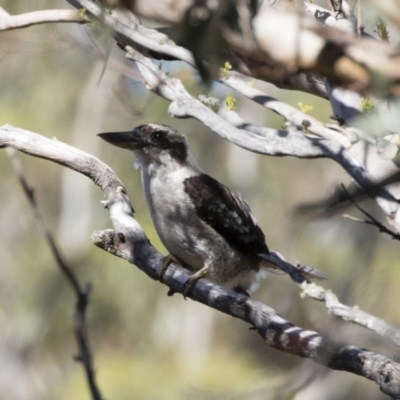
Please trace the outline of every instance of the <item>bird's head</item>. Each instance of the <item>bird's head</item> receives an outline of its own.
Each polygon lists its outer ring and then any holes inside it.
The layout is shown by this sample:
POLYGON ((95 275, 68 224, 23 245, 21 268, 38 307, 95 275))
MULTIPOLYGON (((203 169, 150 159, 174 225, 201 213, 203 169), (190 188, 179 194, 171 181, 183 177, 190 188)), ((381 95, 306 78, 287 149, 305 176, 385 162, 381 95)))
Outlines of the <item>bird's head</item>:
POLYGON ((124 149, 133 151, 137 156, 150 162, 154 161, 161 162, 168 157, 180 162, 185 161, 188 155, 188 149, 185 136, 177 131, 165 125, 159 124, 147 124, 138 126, 131 131, 121 132, 101 133, 97 135, 111 144, 124 149))

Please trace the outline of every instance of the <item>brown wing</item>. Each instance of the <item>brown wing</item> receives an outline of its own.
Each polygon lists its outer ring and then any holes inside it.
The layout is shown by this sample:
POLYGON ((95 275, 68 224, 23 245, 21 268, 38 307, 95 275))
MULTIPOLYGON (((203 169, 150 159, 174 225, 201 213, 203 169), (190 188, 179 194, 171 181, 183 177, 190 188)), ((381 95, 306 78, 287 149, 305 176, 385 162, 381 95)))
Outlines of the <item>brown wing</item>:
POLYGON ((249 206, 238 196, 233 193, 226 187, 208 175, 204 174, 198 176, 187 178, 184 183, 185 189, 194 204, 197 213, 200 218, 217 232, 234 248, 245 253, 252 254, 255 256, 261 253, 269 254, 268 248, 265 242, 265 238, 264 234, 252 215, 249 206))

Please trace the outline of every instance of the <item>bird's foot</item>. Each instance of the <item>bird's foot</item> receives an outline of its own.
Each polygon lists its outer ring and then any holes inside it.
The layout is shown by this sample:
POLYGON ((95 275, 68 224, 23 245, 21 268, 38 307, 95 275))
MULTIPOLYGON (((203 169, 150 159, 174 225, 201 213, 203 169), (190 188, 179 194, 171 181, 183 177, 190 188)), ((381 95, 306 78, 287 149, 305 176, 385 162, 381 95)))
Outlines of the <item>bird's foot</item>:
POLYGON ((250 294, 244 288, 240 286, 236 286, 238 287, 234 287, 233 290, 234 291, 239 294, 239 295, 236 300, 236 302, 240 305, 244 305, 249 297, 250 299, 250 294))
POLYGON ((181 265, 181 263, 173 255, 169 254, 163 258, 161 265, 161 267, 158 272, 158 280, 161 282, 163 282, 163 278, 168 268, 171 263, 175 263, 179 265, 181 265))
POLYGON ((186 300, 186 298, 190 293, 196 283, 199 279, 204 278, 209 270, 209 266, 207 266, 197 271, 197 272, 190 276, 190 277, 185 284, 183 292, 184 299, 186 300))
POLYGON ((169 289, 167 293, 168 298, 169 297, 171 297, 177 292, 173 291, 175 290, 169 289))
POLYGON ((239 286, 237 286, 232 289, 232 290, 239 294, 243 294, 242 295, 247 297, 251 297, 247 290, 246 291, 243 287, 239 286))

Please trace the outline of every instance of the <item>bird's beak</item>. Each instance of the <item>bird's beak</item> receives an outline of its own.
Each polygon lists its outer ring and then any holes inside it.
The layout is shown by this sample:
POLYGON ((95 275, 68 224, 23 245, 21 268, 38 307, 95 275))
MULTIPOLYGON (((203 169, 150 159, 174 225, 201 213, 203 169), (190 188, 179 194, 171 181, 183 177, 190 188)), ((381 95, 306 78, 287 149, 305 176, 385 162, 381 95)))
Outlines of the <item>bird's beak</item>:
POLYGON ((131 150, 136 150, 144 148, 148 143, 140 132, 140 131, 135 129, 131 131, 121 132, 100 133, 97 135, 107 142, 113 145, 124 149, 131 150))

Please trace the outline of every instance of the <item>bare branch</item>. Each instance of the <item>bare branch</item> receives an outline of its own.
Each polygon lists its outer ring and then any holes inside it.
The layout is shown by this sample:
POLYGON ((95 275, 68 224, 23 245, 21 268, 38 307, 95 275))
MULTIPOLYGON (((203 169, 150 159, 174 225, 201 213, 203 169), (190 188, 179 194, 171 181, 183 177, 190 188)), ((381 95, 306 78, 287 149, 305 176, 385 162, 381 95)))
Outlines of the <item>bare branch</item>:
MULTIPOLYGON (((340 164, 347 172, 362 188, 372 187, 375 180, 367 170, 342 146, 336 142, 306 135, 294 125, 290 125, 288 131, 283 131, 256 126, 241 118, 236 112, 227 109, 216 100, 210 100, 217 103, 218 114, 197 99, 193 98, 186 90, 183 85, 178 79, 170 78, 159 70, 149 58, 145 57, 134 49, 127 47, 127 57, 137 62, 147 88, 164 98, 172 102, 169 108, 169 113, 178 118, 194 117, 200 121, 222 137, 248 150, 259 153, 277 156, 294 156, 300 158, 311 158, 328 157, 340 164)), ((397 199, 384 188, 380 188, 380 192, 375 192, 373 196, 388 216, 393 219, 399 207, 397 199)))
MULTIPOLYGON (((398 83, 400 77, 399 58, 397 50, 388 44, 367 38, 358 38, 330 27, 322 26, 315 20, 307 16, 301 16, 278 10, 272 7, 262 7, 253 20, 252 27, 254 35, 254 39, 236 34, 221 22, 221 27, 227 48, 242 60, 250 59, 255 61, 254 68, 250 69, 253 76, 257 66, 268 65, 272 64, 273 68, 269 68, 269 72, 282 80, 302 70, 312 71, 361 92, 377 85, 381 87, 381 78, 386 81, 385 85, 389 93, 395 94, 400 90, 398 83), (277 35, 282 26, 286 27, 284 35, 277 35)), ((139 14, 156 20, 159 14, 166 23, 174 24, 183 21, 183 16, 188 12, 191 2, 179 2, 172 8, 168 1, 158 1, 157 6, 157 13, 154 15, 154 7, 147 0, 134 1, 135 11, 139 14), (174 17, 171 16, 171 11, 175 13, 174 17)), ((104 14, 91 0, 69 0, 69 2, 79 8, 84 7, 92 14, 102 19, 124 36, 124 32, 130 31, 126 25, 122 27, 118 26, 111 16, 104 14)), ((210 14, 216 10, 209 9, 210 14)))
POLYGON ((385 226, 381 223, 369 213, 360 206, 359 206, 355 200, 346 189, 343 184, 342 186, 341 184, 342 189, 346 194, 349 201, 362 213, 368 218, 365 220, 356 219, 356 218, 345 215, 345 217, 352 219, 356 221, 361 222, 374 226, 378 228, 380 232, 385 233, 389 235, 394 239, 396 240, 400 240, 400 234, 397 233, 391 230, 385 226))
MULTIPOLYGON (((354 90, 362 93, 369 89, 385 90, 395 95, 399 90, 398 83, 400 76, 399 57, 396 49, 388 44, 365 37, 361 38, 354 37, 353 30, 350 34, 328 26, 322 26, 311 17, 292 14, 270 7, 262 7, 254 19, 252 26, 255 39, 234 34, 221 20, 221 27, 226 45, 225 54, 239 72, 276 84, 278 87, 301 90, 328 98, 324 82, 319 76, 324 76, 341 86, 348 86, 354 90), (285 29, 285 35, 277 35, 283 25, 285 29)), ((113 11, 111 15, 91 0, 66 0, 77 8, 85 8, 90 16, 98 19, 108 26, 122 45, 140 46, 158 54, 162 54, 194 64, 192 54, 182 47, 177 46, 165 35, 159 33, 157 38, 153 31, 134 23, 127 22, 130 18, 123 18, 123 13, 113 11)), ((151 1, 134 1, 134 12, 158 21, 157 15, 162 15, 162 20, 171 25, 183 22, 183 17, 193 5, 191 1, 177 2, 172 8, 168 1, 157 2, 156 11, 151 1)), ((348 27, 337 26, 348 32, 354 24, 350 23, 348 27)), ((210 14, 216 10, 209 9, 210 14)))
MULTIPOLYGON (((397 175, 399 170, 397 166, 393 161, 382 156, 377 149, 377 142, 374 135, 369 128, 368 119, 362 114, 362 104, 365 99, 360 94, 331 83, 326 82, 326 87, 332 107, 335 116, 341 124, 354 124, 356 116, 360 120, 366 121, 363 125, 365 133, 357 129, 356 134, 360 139, 364 139, 371 143, 365 143, 364 140, 353 140, 352 147, 348 148, 349 153, 365 168, 370 172, 374 179, 374 186, 386 187, 386 190, 395 198, 399 198, 400 192, 400 188, 398 184, 387 186, 379 183, 386 181, 388 177, 397 175)), ((336 15, 321 7, 307 2, 305 4, 306 8, 321 22, 328 25, 334 25, 339 29, 344 31, 353 33, 355 25, 359 31, 359 26, 347 2, 342 1, 331 1, 332 8, 335 10, 336 15), (353 22, 346 24, 346 18, 339 18, 336 12, 342 12, 350 18, 353 22), (344 21, 344 23, 338 23, 344 21)), ((389 216, 389 222, 400 231, 399 217, 399 209, 392 208, 393 212, 389 216)), ((368 194, 373 197, 373 187, 368 187, 368 194)), ((387 136, 387 125, 383 123, 382 128, 387 136)), ((375 98, 374 102, 379 104, 379 100, 375 98)), ((368 37, 366 33, 362 31, 362 35, 368 37)), ((360 6, 360 0, 356 3, 360 6)))
POLYGON ((190 94, 179 80, 168 76, 160 71, 149 58, 145 57, 137 51, 128 47, 126 57, 137 62, 147 88, 164 98, 172 102, 169 108, 169 113, 178 118, 194 117, 224 138, 248 150, 263 154, 284 156, 289 155, 301 158, 314 158, 327 156, 317 143, 320 139, 313 138, 305 136, 303 132, 295 127, 289 132, 252 126, 258 130, 253 129, 251 124, 241 120, 238 123, 240 117, 233 111, 229 111, 217 100, 210 98, 210 102, 218 102, 218 114, 190 94))
POLYGON ((327 125, 322 123, 313 117, 291 106, 268 95, 262 91, 252 86, 247 82, 244 81, 244 76, 238 73, 231 73, 227 78, 221 77, 222 83, 234 89, 248 98, 265 107, 275 112, 298 127, 303 127, 304 130, 325 139, 336 141, 346 148, 351 147, 351 140, 354 139, 354 134, 349 133, 344 129, 336 125, 327 125))
MULTIPOLYGON (((175 44, 164 32, 167 30, 163 28, 159 30, 149 29, 140 24, 136 16, 129 12, 115 9, 109 14, 105 14, 99 5, 90 0, 66 0, 77 8, 84 8, 89 15, 103 22, 107 27, 112 29, 114 35, 118 43, 123 47, 130 45, 144 52, 151 52, 151 56, 158 59, 174 59, 183 61, 194 67, 195 62, 190 51, 182 47, 175 44)), ((235 54, 231 53, 226 55, 227 58, 239 72, 249 75, 255 78, 270 82, 278 87, 283 89, 303 91, 324 98, 328 98, 323 78, 316 75, 309 71, 302 71, 282 77, 276 74, 277 66, 270 63, 261 63, 248 57, 242 58, 235 54)))
MULTIPOLYGON (((327 26, 333 27, 348 34, 353 36, 356 34, 358 24, 347 2, 330 2, 334 11, 330 11, 316 4, 306 1, 304 4, 306 10, 318 21, 327 26), (345 18, 346 14, 350 14, 350 18, 345 18), (342 13, 343 9, 347 11, 342 13)), ((348 89, 341 87, 336 83, 325 81, 326 88, 335 118, 340 122, 340 125, 347 124, 351 124, 353 119, 360 114, 362 97, 360 94, 348 89)), ((371 37, 363 32, 363 37, 371 37)))
POLYGON ((85 14, 76 10, 50 10, 36 11, 18 15, 11 16, 3 10, 3 12, 0 18, 0 31, 4 31, 29 27, 28 26, 51 23, 74 23, 85 24, 91 21, 85 16, 85 14))
POLYGON ((6 18, 10 16, 11 15, 7 12, 1 7, 0 8, 0 18, 6 18))
POLYGON ((146 28, 140 24, 136 22, 137 20, 132 14, 126 13, 117 10, 113 10, 113 14, 105 13, 102 7, 90 0, 66 0, 71 4, 77 8, 84 8, 89 15, 99 20, 112 30, 118 41, 124 46, 129 43, 151 50, 157 53, 166 55, 186 62, 190 65, 196 65, 191 53, 186 49, 177 45, 164 34, 151 29, 146 28), (114 19, 113 15, 117 16, 114 19))
POLYGON ((87 284, 85 290, 82 289, 76 276, 73 271, 64 259, 53 235, 47 226, 42 213, 36 200, 34 191, 28 183, 23 171, 21 161, 15 156, 15 150, 11 148, 6 148, 7 152, 9 156, 14 170, 33 211, 36 219, 45 236, 47 242, 58 267, 74 291, 76 298, 76 304, 73 319, 73 325, 79 353, 76 359, 82 363, 85 371, 90 392, 93 400, 101 400, 102 398, 95 377, 92 354, 90 349, 85 320, 91 286, 87 284))
MULTIPOLYGON (((273 309, 257 301, 216 285, 202 278, 193 288, 190 297, 194 300, 242 320, 253 326, 269 346, 291 354, 310 359, 329 368, 351 372, 376 382, 384 393, 393 397, 400 397, 400 364, 387 357, 354 346, 334 344, 316 332, 304 330, 295 326, 276 314, 273 309)), ((122 184, 116 185, 120 181, 110 168, 96 158, 63 143, 42 137, 33 133, 9 126, 2 126, 0 130, 0 147, 11 146, 31 155, 51 160, 82 173, 90 178, 105 191, 106 201, 115 230, 108 230, 94 233, 93 238, 95 244, 103 249, 136 265, 150 277, 156 281, 162 260, 162 255, 151 246, 141 227, 133 217, 131 205, 122 184)), ((182 293, 190 273, 179 266, 172 264, 162 280, 172 291, 182 293)))
POLYGON ((303 289, 302 296, 306 296, 319 301, 324 301, 326 307, 330 313, 346 321, 350 321, 374 332, 381 336, 385 337, 389 339, 398 346, 400 346, 400 331, 392 327, 383 320, 365 312, 357 306, 351 307, 340 302, 335 294, 331 290, 327 290, 320 286, 314 283, 303 282, 300 286, 303 289))
MULTIPOLYGON (((380 182, 385 181, 388 176, 398 174, 399 169, 392 160, 383 158, 377 149, 377 142, 367 123, 363 124, 365 132, 357 130, 355 135, 361 140, 353 140, 352 145, 348 150, 351 155, 365 168, 370 172, 374 179, 375 186, 380 182), (366 140, 372 143, 365 143, 364 140, 366 140)), ((329 97, 334 115, 340 124, 355 125, 357 117, 359 122, 361 119, 366 120, 365 115, 362 115, 362 104, 365 99, 360 94, 332 83, 326 81, 326 87, 329 97)), ((342 1, 331 1, 332 8, 336 11, 331 12, 311 3, 305 2, 306 8, 314 15, 316 19, 325 24, 330 26, 335 25, 338 29, 354 34, 359 30, 359 26, 347 2, 342 1), (346 19, 341 17, 337 12, 341 12, 352 20, 352 23, 346 19)), ((398 230, 400 229, 399 218, 399 210, 393 207, 393 213, 389 214, 389 221, 398 230)), ((388 186, 385 189, 395 198, 399 198, 399 184, 388 186)), ((369 186, 368 194, 373 197, 373 189, 369 186)), ((384 126, 383 130, 387 133, 387 126, 384 126)), ((363 36, 368 36, 365 32, 361 32, 363 36)), ((361 2, 357 1, 358 7, 361 2)), ((376 98, 374 103, 379 102, 376 98)), ((387 185, 379 185, 383 187, 387 185)))

